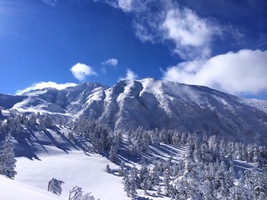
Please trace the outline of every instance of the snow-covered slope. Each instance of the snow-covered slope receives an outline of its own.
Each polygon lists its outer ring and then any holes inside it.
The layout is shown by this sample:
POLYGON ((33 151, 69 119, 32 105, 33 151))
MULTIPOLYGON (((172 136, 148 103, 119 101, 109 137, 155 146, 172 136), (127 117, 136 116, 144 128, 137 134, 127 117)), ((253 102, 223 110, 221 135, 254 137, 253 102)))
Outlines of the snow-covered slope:
MULTIPOLYGON (((104 170, 108 163, 112 169, 118 169, 118 166, 112 163, 104 157, 98 154, 85 155, 83 151, 75 150, 70 151, 67 153, 52 146, 46 146, 47 153, 42 153, 38 154, 39 160, 30 160, 23 157, 16 158, 17 160, 17 166, 16 170, 18 174, 15 178, 15 180, 26 184, 31 185, 43 190, 47 189, 48 182, 53 178, 55 178, 63 181, 61 199, 68 199, 69 191, 71 189, 75 186, 81 187, 85 193, 93 192, 91 193, 96 199, 100 198, 101 200, 116 199, 128 199, 123 189, 122 178, 108 173, 104 170)), ((27 198, 31 200, 35 198, 27 198)))
POLYGON ((28 200, 32 199, 37 200, 62 200, 62 198, 57 197, 57 196, 46 191, 38 188, 15 181, 7 178, 3 176, 0 176, 0 183, 1 193, 0 195, 1 199, 6 200, 28 200))
POLYGON ((94 84, 84 83, 80 85, 60 90, 49 88, 39 90, 31 91, 20 96, 16 96, 12 97, 12 104, 7 104, 4 95, 0 95, 0 106, 8 109, 12 109, 27 113, 36 112, 47 113, 65 122, 73 120, 82 115, 99 120, 107 124, 113 129, 135 129, 139 126, 149 129, 177 129, 182 132, 199 132, 218 135, 220 137, 227 137, 241 140, 243 142, 250 140, 250 142, 258 142, 265 145, 267 141, 267 101, 243 99, 205 87, 199 86, 193 86, 148 78, 146 79, 131 81, 121 81, 110 87, 94 84))

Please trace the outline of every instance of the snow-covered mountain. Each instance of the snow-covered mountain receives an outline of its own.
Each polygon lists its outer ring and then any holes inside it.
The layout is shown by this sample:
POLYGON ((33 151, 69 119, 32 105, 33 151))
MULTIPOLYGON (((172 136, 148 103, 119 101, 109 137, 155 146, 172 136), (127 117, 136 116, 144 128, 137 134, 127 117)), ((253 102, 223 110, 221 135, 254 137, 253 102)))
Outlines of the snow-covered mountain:
MULTIPOLYGON (((126 130, 131 129, 136 129, 139 125, 146 129, 176 129, 182 132, 215 134, 219 137, 237 138, 243 142, 257 142, 261 144, 266 144, 267 140, 267 101, 245 99, 224 93, 202 86, 194 86, 148 78, 146 79, 131 81, 127 80, 121 81, 110 87, 97 84, 84 83, 80 85, 61 90, 57 90, 52 88, 47 88, 40 90, 34 90, 23 94, 19 96, 0 95, 0 102, 3 112, 7 112, 11 110, 16 110, 23 113, 46 113, 52 116, 59 121, 66 123, 77 118, 82 115, 99 120, 107 124, 113 129, 117 130, 122 129, 126 130)), ((3 117, 4 113, 1 113, 0 118, 3 117)))

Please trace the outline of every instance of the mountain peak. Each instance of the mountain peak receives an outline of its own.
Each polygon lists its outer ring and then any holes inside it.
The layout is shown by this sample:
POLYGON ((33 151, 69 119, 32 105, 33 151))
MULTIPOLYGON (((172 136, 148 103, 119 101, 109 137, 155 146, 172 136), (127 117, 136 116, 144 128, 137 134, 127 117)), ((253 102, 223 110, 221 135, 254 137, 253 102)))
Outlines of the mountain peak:
POLYGON ((98 83, 85 83, 60 90, 47 88, 32 91, 28 93, 24 93, 25 97, 0 95, 0 104, 4 109, 17 110, 24 113, 38 112, 51 115, 56 119, 60 119, 66 122, 73 120, 82 115, 95 119, 107 124, 113 129, 117 130, 124 129, 135 129, 140 126, 148 130, 156 128, 161 129, 175 129, 187 133, 201 132, 209 134, 215 134, 219 137, 228 137, 238 139, 245 143, 247 139, 263 143, 267 141, 266 129, 267 113, 267 101, 254 101, 240 98, 202 86, 189 85, 150 78, 138 80, 121 80, 111 87, 105 86, 98 83), (6 99, 10 99, 13 103, 6 104, 6 99))

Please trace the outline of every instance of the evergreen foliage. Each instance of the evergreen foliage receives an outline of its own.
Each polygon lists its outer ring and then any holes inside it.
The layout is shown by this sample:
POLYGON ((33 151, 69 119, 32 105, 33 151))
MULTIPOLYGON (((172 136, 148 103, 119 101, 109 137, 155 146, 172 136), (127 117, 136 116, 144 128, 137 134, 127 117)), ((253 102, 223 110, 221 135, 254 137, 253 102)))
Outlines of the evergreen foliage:
POLYGON ((161 160, 152 162, 150 168, 144 163, 142 158, 141 167, 139 170, 130 166, 124 167, 127 171, 124 170, 124 188, 128 196, 134 196, 136 187, 144 190, 145 194, 149 194, 147 190, 155 190, 158 196, 163 194, 173 199, 267 199, 267 184, 266 168, 267 164, 266 159, 267 147, 247 144, 247 148, 243 143, 220 141, 214 136, 209 137, 204 134, 202 138, 194 134, 180 134, 176 131, 145 131, 146 139, 141 140, 140 128, 135 131, 130 131, 126 133, 127 140, 129 144, 128 152, 130 156, 142 155, 150 149, 143 151, 140 147, 149 144, 159 144, 158 142, 166 143, 180 147, 186 147, 186 151, 184 157, 178 162, 171 158, 164 161, 161 160), (255 168, 237 172, 235 168, 235 160, 238 160, 254 164, 255 168), (160 136, 158 141, 153 134, 160 136), (139 148, 132 148, 137 145, 139 148), (162 185, 164 190, 162 193, 162 185))
POLYGON ((81 187, 76 186, 72 188, 69 192, 69 196, 68 200, 96 200, 94 196, 89 193, 83 194, 83 191, 81 187))
MULTIPOLYGON (((134 198, 137 196, 137 189, 142 189, 148 196, 150 191, 159 196, 166 196, 172 199, 267 199, 267 151, 266 146, 261 146, 254 144, 248 144, 232 141, 226 141, 213 135, 198 133, 193 134, 181 132, 174 130, 159 130, 157 129, 148 131, 139 126, 136 130, 113 132, 106 126, 95 120, 87 119, 84 115, 71 124, 73 131, 70 138, 78 142, 87 148, 104 155, 113 162, 120 165, 118 173, 124 180, 124 189, 128 196, 134 198), (166 158, 165 160, 156 158, 150 159, 144 159, 149 154, 152 147, 159 146, 162 144, 166 144, 186 150, 184 155, 178 159, 166 158), (133 160, 138 160, 142 157, 141 162, 138 168, 124 162, 121 158, 121 155, 133 160), (237 167, 237 163, 241 161, 255 167, 252 169, 241 169, 237 167)), ((0 123, 0 132, 9 132, 15 135, 20 133, 20 131, 29 127, 35 127, 50 128, 55 122, 48 116, 37 115, 28 116, 16 115, 5 120, 0 123)), ((2 146, 0 154, 0 173, 12 178, 16 175, 15 168, 14 147, 12 141, 11 134, 8 134, 2 146)), ((69 200, 75 200, 79 199, 86 200, 94 198, 88 194, 83 194, 82 189, 76 186, 70 192, 69 200)), ((48 190, 58 195, 61 195, 61 184, 64 182, 53 178, 49 183, 48 190)), ((110 171, 109 164, 105 170, 110 171)))
POLYGON ((60 180, 53 178, 48 182, 48 191, 53 193, 59 196, 60 196, 62 192, 62 188, 61 185, 65 183, 64 182, 60 180))
POLYGON ((110 149, 110 148, 112 141, 112 137, 110 131, 107 126, 95 120, 90 120, 85 117, 80 117, 75 123, 73 127, 73 129, 75 133, 75 139, 79 140, 79 141, 84 143, 87 142, 91 143, 96 151, 100 153, 106 150, 110 149))
POLYGON ((14 178, 17 173, 15 170, 16 165, 15 164, 16 162, 14 150, 14 145, 13 143, 11 134, 9 132, 5 138, 5 140, 0 151, 0 174, 7 176, 9 178, 14 179, 14 178))

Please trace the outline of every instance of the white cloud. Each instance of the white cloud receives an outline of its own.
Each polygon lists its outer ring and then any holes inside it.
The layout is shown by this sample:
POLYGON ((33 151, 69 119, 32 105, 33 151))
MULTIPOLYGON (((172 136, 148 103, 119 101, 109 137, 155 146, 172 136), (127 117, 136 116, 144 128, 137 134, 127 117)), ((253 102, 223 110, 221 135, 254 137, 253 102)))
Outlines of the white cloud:
POLYGON ((132 8, 132 4, 133 0, 118 0, 118 5, 122 10, 127 12, 131 11, 133 7, 132 8))
POLYGON ((178 54, 184 59, 190 59, 198 57, 203 58, 210 56, 210 50, 211 42, 213 35, 220 33, 220 29, 217 26, 213 25, 206 19, 201 18, 198 16, 191 10, 186 8, 182 9, 176 6, 175 8, 168 10, 165 18, 161 25, 161 27, 164 33, 163 35, 163 39, 172 41, 175 45, 174 51, 178 54))
POLYGON ((21 90, 19 90, 15 93, 18 95, 20 95, 27 92, 34 90, 48 88, 54 88, 58 90, 60 90, 64 89, 68 87, 72 87, 78 85, 74 83, 69 83, 59 84, 54 82, 48 81, 50 82, 43 82, 35 83, 29 87, 25 89, 21 90))
POLYGON ((235 94, 254 94, 262 92, 267 92, 267 80, 266 76, 267 72, 267 51, 253 50, 244 49, 235 53, 231 52, 224 54, 215 56, 207 60, 187 62, 181 63, 176 66, 170 67, 164 73, 163 79, 185 83, 190 84, 203 85, 230 93, 235 94))
POLYGON ((191 60, 195 58, 205 58, 209 56, 211 51, 213 36, 219 35, 223 32, 223 28, 221 27, 213 21, 213 23, 210 19, 202 18, 188 8, 183 8, 176 2, 172 0, 120 0, 111 1, 109 0, 102 0, 116 8, 122 9, 124 12, 133 13, 133 27, 134 27, 136 36, 143 42, 148 41, 155 43, 168 41, 174 44, 173 52, 178 55, 183 59, 187 60, 191 60))
POLYGON ((105 65, 117 66, 118 62, 118 59, 114 58, 109 58, 109 59, 103 62, 102 64, 105 65))
POLYGON ((125 77, 118 79, 121 80, 136 80, 138 77, 138 75, 134 73, 131 69, 127 69, 127 72, 125 77))
POLYGON ((89 66, 84 64, 78 63, 76 64, 70 69, 74 77, 80 81, 84 81, 85 80, 87 76, 96 75, 97 75, 97 74, 92 67, 89 66))
POLYGON ((121 9, 123 12, 127 13, 131 12, 135 11, 134 12, 142 10, 142 9, 146 3, 150 1, 155 1, 153 0, 145 0, 147 1, 139 0, 94 0, 97 1, 106 3, 115 8, 121 9))
POLYGON ((43 0, 43 3, 47 4, 53 7, 56 6, 57 2, 57 0, 43 0))

